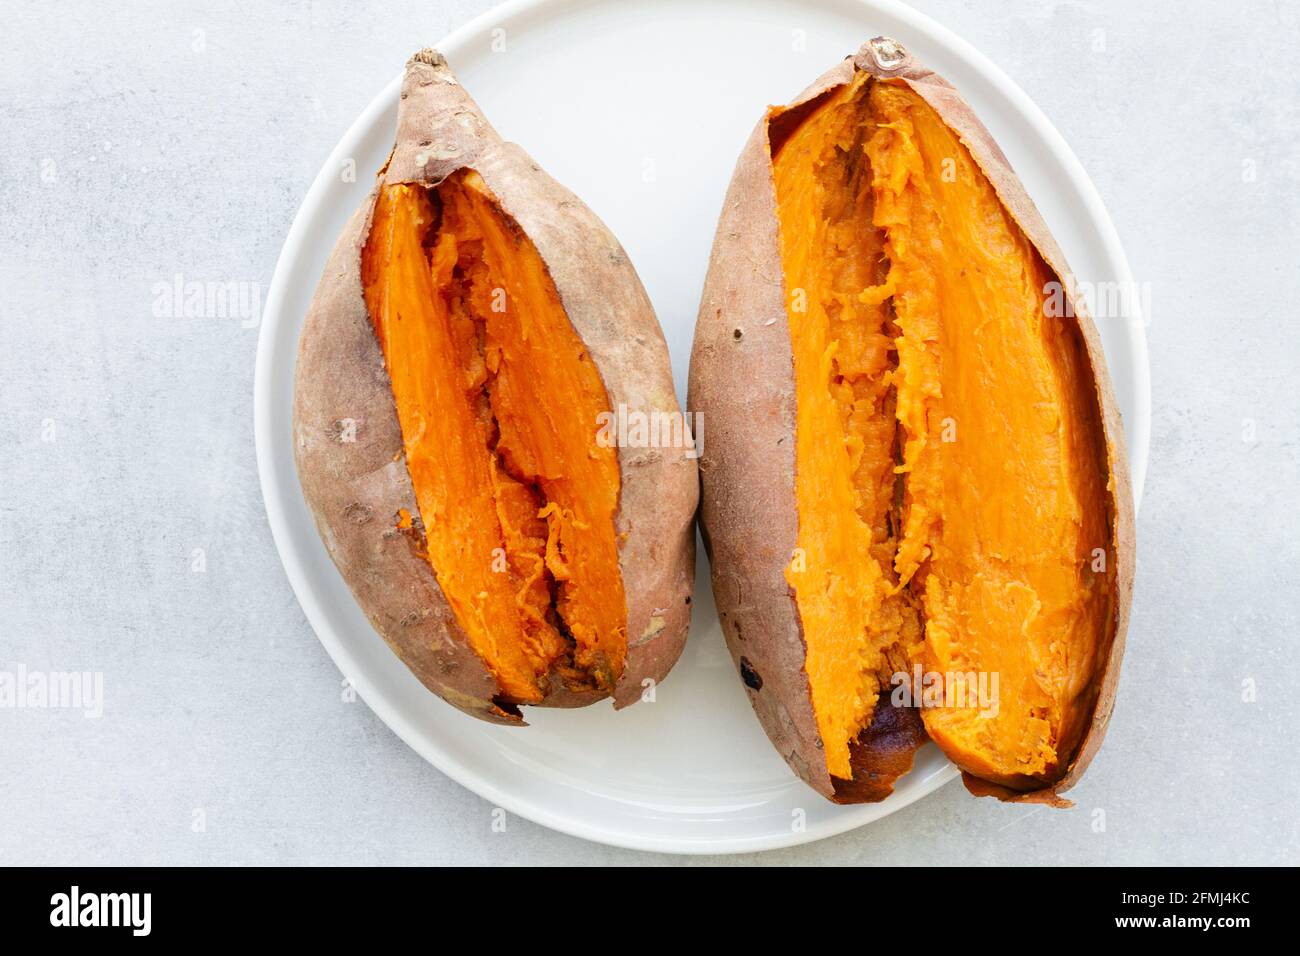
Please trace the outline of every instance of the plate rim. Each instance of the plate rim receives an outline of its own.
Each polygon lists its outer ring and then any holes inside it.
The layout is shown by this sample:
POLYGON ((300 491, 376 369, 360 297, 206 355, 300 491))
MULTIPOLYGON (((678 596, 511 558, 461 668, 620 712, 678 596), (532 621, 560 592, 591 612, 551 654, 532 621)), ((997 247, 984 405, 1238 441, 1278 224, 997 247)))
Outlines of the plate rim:
MULTIPOLYGON (((253 424, 259 486, 276 550, 295 597, 315 635, 341 673, 348 675, 358 696, 390 730, 431 765, 469 791, 519 817, 567 835, 625 849, 687 855, 751 853, 806 844, 842 834, 901 810, 956 778, 959 771, 950 763, 891 804, 887 813, 866 818, 851 813, 824 820, 804 832, 709 839, 651 836, 611 829, 561 815, 504 790, 466 766, 452 754, 433 745, 364 676, 364 668, 345 666, 354 663, 351 652, 331 627, 315 597, 305 567, 293 549, 287 513, 278 504, 286 490, 273 464, 275 452, 271 404, 273 335, 280 322, 267 320, 282 311, 291 264, 301 253, 308 220, 321 205, 340 165, 380 115, 391 110, 401 85, 401 74, 389 81, 358 114, 327 156, 298 208, 278 256, 259 324, 253 391, 253 424)), ((977 48, 933 18, 896 0, 851 0, 865 12, 881 10, 956 54, 978 70, 1033 128, 1054 159, 1064 167, 1101 236, 1102 243, 1127 289, 1135 287, 1131 268, 1114 224, 1090 176, 1055 126, 1021 87, 977 48)), ((1124 421, 1136 515, 1145 483, 1149 456, 1151 397, 1149 353, 1140 303, 1133 299, 1124 326, 1133 362, 1134 421, 1124 421)), ((549 6, 586 5, 590 0, 505 0, 447 34, 434 46, 452 52, 504 22, 549 6)), ((864 805, 864 813, 884 804, 864 805)))

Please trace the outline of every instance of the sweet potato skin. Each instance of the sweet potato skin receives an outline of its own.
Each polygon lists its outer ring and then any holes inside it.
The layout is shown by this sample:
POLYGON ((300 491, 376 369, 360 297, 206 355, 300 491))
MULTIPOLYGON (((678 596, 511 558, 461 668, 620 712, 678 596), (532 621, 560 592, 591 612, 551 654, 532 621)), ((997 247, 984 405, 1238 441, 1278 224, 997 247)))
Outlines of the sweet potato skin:
POLYGON ((918 63, 896 41, 877 37, 820 77, 786 107, 769 109, 742 150, 719 222, 699 314, 690 371, 688 407, 708 423, 710 438, 699 463, 702 483, 701 521, 710 557, 713 588, 727 643, 740 669, 762 679, 746 679, 752 706, 776 748, 799 777, 828 799, 849 803, 883 799, 904 767, 899 750, 914 746, 909 717, 895 715, 890 731, 859 743, 886 748, 875 755, 855 750, 854 773, 870 763, 871 771, 889 778, 889 786, 836 786, 826 767, 804 666, 806 650, 798 609, 783 573, 796 546, 794 358, 786 309, 770 141, 773 129, 797 120, 821 96, 850 81, 858 71, 907 84, 959 135, 1011 216, 1062 283, 1076 319, 1092 375, 1106 443, 1117 605, 1109 650, 1100 669, 1098 694, 1088 729, 1064 775, 1051 786, 1022 792, 965 775, 970 792, 1011 801, 1068 805, 1058 794, 1076 783, 1101 744, 1113 705, 1125 640, 1134 573, 1134 522, 1132 494, 1121 422, 1096 328, 1076 293, 1076 283, 1054 238, 994 139, 949 82, 918 63))
MULTIPOLYGON (((496 704, 497 684, 455 619, 424 553, 416 505, 389 379, 362 293, 361 257, 380 187, 418 182, 432 187, 462 168, 477 171, 509 217, 527 235, 545 263, 573 328, 584 342, 606 389, 612 408, 679 414, 666 345, 646 293, 620 244, 584 203, 549 177, 520 147, 501 140, 437 51, 424 50, 408 63, 401 93, 395 147, 375 187, 338 239, 302 328, 296 372, 293 420, 294 450, 300 482, 327 550, 374 628, 427 688, 460 710, 491 722, 522 724, 517 708, 496 704), (398 528, 401 512, 416 517, 415 528, 398 528)), ((627 608, 628 660, 612 695, 618 708, 639 700, 646 681, 661 681, 679 657, 687 635, 694 567, 693 521, 699 493, 696 465, 687 448, 618 448, 621 490, 615 523, 627 608)), ((544 706, 584 706, 603 695, 568 692, 556 682, 544 706)))

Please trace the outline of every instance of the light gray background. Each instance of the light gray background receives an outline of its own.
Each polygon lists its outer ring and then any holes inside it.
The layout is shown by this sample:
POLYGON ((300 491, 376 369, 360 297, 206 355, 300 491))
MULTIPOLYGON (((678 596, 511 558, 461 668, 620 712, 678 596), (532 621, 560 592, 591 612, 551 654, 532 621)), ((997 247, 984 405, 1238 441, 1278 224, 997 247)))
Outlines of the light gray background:
MULTIPOLYGON (((490 0, 431 3, 161 3, 5 5, 5 54, 0 60, 0 448, 0 669, 102 670, 106 714, 0 709, 0 863, 640 863, 670 859, 597 846, 512 818, 505 833, 492 833, 489 805, 425 764, 362 704, 340 701, 340 676, 307 625, 283 574, 263 514, 253 450, 251 395, 257 331, 230 320, 169 320, 153 316, 154 284, 174 276, 267 284, 296 207, 330 148, 409 53, 415 18, 436 38, 490 6, 490 0), (194 548, 205 550, 206 572, 193 572, 194 548)), ((1139 281, 1152 284, 1153 461, 1139 524, 1138 582, 1119 705, 1105 747, 1064 813, 972 800, 957 783, 870 827, 816 845, 729 860, 735 863, 1300 863, 1296 629, 1300 571, 1300 357, 1296 313, 1300 290, 1300 2, 1094 2, 927 0, 915 3, 986 53, 1033 97, 1069 141, 1107 202, 1139 281)))

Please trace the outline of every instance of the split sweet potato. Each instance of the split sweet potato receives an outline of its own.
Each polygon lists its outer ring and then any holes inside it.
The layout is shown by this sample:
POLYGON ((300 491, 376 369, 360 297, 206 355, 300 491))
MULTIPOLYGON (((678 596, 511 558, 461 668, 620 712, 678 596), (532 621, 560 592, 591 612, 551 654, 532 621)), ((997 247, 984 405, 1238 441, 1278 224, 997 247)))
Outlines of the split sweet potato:
POLYGON ((711 440, 701 460, 703 522, 723 629, 765 730, 796 773, 823 795, 846 803, 883 798, 928 734, 965 773, 972 791, 1056 803, 1099 747, 1113 702, 1133 583, 1133 515, 1123 437, 1099 342, 1057 245, 996 144, 955 90, 888 38, 878 38, 818 80, 789 106, 768 110, 742 153, 722 213, 697 326, 688 406, 708 423, 711 440))
POLYGON ((610 415, 679 415, 664 340, 648 299, 623 249, 597 218, 518 147, 502 141, 435 50, 411 58, 402 87, 396 143, 376 185, 338 242, 303 327, 295 385, 295 452, 302 488, 333 560, 378 632, 428 688, 467 713, 498 722, 521 723, 519 705, 577 706, 611 695, 619 706, 639 700, 648 684, 662 679, 681 653, 689 622, 698 481, 691 446, 649 447, 613 440, 610 415))

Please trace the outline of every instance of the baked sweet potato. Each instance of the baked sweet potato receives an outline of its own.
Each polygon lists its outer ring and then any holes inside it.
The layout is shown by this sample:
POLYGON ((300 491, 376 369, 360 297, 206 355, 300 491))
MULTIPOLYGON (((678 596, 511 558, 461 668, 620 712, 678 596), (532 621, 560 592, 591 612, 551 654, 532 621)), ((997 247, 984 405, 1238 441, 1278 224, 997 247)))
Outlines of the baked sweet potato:
POLYGON ((702 301, 691 365, 688 407, 702 416, 711 437, 701 457, 702 519, 723 630, 759 719, 797 775, 828 798, 850 803, 887 796, 927 733, 964 772, 970 789, 1011 799, 1059 802, 1099 747, 1114 701, 1135 565, 1132 502, 1121 425, 1096 330, 1084 311, 1063 256, 999 148, 952 85, 914 61, 896 40, 877 38, 820 78, 789 106, 769 109, 743 150, 725 201, 702 301))
POLYGON ((639 445, 611 426, 616 416, 682 416, 673 389, 667 348, 645 292, 622 247, 589 209, 544 173, 522 149, 499 138, 438 52, 426 49, 408 63, 401 93, 396 143, 374 189, 338 239, 302 329, 295 383, 294 448, 301 485, 328 551, 374 627, 427 688, 467 713, 492 721, 522 723, 519 705, 579 706, 611 695, 618 707, 639 700, 647 683, 662 679, 681 653, 689 624, 698 479, 690 443, 639 445))

